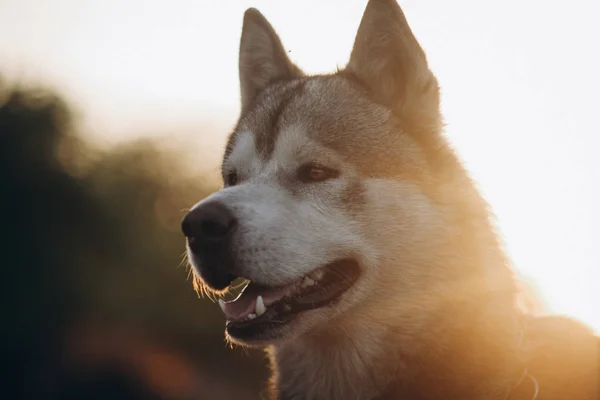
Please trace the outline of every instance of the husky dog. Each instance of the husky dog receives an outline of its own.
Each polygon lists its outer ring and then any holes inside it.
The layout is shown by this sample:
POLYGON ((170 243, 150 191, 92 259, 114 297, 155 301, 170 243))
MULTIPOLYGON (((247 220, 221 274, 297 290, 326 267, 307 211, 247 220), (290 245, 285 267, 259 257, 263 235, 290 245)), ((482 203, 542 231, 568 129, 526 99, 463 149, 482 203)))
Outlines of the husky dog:
POLYGON ((226 145, 222 165, 223 189, 195 204, 181 223, 187 241, 189 258, 199 283, 207 290, 222 293, 240 276, 250 282, 234 301, 219 302, 226 317, 226 337, 232 342, 247 346, 266 346, 272 365, 271 396, 280 399, 461 399, 501 400, 598 399, 598 338, 586 327, 562 317, 533 317, 518 309, 518 285, 495 231, 488 207, 443 135, 438 83, 398 4, 393 0, 369 0, 346 68, 329 75, 307 76, 290 61, 275 30, 255 8, 245 11, 239 57, 242 114, 226 145))

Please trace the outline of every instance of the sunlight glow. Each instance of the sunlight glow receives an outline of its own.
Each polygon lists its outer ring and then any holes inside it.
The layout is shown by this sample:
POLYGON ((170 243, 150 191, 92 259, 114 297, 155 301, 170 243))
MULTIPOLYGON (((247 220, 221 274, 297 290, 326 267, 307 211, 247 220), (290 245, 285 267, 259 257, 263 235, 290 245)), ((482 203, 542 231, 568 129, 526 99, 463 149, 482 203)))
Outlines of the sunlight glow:
MULTIPOLYGON (((421 0, 400 0, 408 19, 424 49, 441 84, 448 135, 495 211, 511 257, 520 271, 534 281, 553 311, 569 314, 588 323, 600 331, 600 257, 597 246, 600 239, 600 162, 596 155, 600 137, 597 118, 600 62, 596 51, 600 28, 594 19, 598 12, 596 2, 577 0, 567 3, 538 0, 525 2, 514 0, 500 2, 421 0)), ((0 6, 0 65, 7 65, 13 76, 32 76, 50 80, 82 110, 95 139, 117 141, 142 133, 166 132, 173 136, 187 134, 201 141, 204 165, 216 165, 225 138, 238 113, 237 54, 242 15, 247 6, 257 7, 272 21, 294 60, 309 73, 332 71, 345 63, 366 1, 352 0, 287 2, 262 0, 217 1, 75 1, 4 0, 0 6)))

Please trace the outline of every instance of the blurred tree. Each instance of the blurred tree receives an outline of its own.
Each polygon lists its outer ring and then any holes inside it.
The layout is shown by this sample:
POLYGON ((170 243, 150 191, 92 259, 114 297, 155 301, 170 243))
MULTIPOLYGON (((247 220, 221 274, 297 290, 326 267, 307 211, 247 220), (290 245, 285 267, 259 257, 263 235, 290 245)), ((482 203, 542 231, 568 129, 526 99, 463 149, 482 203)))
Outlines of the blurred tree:
MULTIPOLYGON (((230 352, 223 340, 223 318, 217 307, 205 300, 200 302, 192 289, 188 268, 181 265, 185 243, 179 231, 179 223, 185 209, 213 190, 184 174, 177 155, 162 150, 156 142, 141 140, 102 152, 94 149, 78 137, 71 112, 64 102, 49 91, 27 88, 14 88, 0 85, 0 227, 3 275, 1 292, 3 316, 1 373, 3 381, 1 397, 10 399, 50 397, 44 390, 55 388, 54 398, 73 398, 72 393, 112 386, 111 398, 117 398, 116 390, 135 390, 126 385, 141 385, 132 378, 123 383, 109 370, 90 379, 90 375, 51 373, 66 366, 65 355, 70 353, 81 326, 93 326, 96 336, 108 338, 116 326, 132 337, 161 343, 194 363, 216 387, 240 398, 257 398, 260 381, 265 378, 262 357, 240 357, 241 352, 230 352)), ((121 354, 137 346, 118 347, 121 354)))
POLYGON ((0 235, 2 246, 3 286, 1 292, 5 325, 2 330, 3 376, 8 381, 4 388, 19 397, 36 388, 23 381, 29 376, 35 376, 60 350, 55 344, 65 323, 77 304, 69 272, 79 252, 93 252, 105 232, 99 210, 82 184, 65 172, 58 161, 57 155, 62 140, 67 140, 71 129, 71 122, 66 105, 57 97, 45 92, 27 89, 9 90, 4 86, 0 108, 0 210, 1 216, 0 235), (77 232, 93 232, 90 236, 82 235, 77 232))

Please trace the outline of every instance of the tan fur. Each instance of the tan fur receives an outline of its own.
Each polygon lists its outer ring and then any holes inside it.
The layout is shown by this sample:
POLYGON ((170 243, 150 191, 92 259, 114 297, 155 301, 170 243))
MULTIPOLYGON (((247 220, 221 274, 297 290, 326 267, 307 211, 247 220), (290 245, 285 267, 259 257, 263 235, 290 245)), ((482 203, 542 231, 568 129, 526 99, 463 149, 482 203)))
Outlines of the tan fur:
POLYGON ((533 398, 521 379, 527 371, 541 385, 538 400, 573 398, 578 400, 597 399, 598 364, 593 357, 599 342, 588 330, 566 320, 532 318, 518 308, 518 285, 491 222, 492 214, 442 133, 438 84, 402 12, 394 0, 370 0, 365 11, 347 68, 333 75, 307 77, 289 61, 275 31, 257 10, 247 11, 240 45, 241 117, 228 143, 223 163, 223 179, 235 172, 239 181, 203 201, 223 201, 243 222, 245 230, 233 253, 245 277, 275 286, 303 276, 317 266, 348 254, 360 261, 361 278, 332 306, 309 310, 277 332, 276 338, 242 345, 267 345, 273 366, 272 397, 284 399, 482 399, 533 398), (302 185, 294 181, 295 170, 305 162, 319 162, 342 172, 338 179, 317 185, 302 185), (540 365, 540 352, 552 352, 550 344, 580 349, 573 354, 550 357, 557 366, 540 365), (552 374, 570 375, 571 371, 579 372, 569 380, 557 388, 552 374), (567 371, 560 367, 561 360, 572 366, 567 371))

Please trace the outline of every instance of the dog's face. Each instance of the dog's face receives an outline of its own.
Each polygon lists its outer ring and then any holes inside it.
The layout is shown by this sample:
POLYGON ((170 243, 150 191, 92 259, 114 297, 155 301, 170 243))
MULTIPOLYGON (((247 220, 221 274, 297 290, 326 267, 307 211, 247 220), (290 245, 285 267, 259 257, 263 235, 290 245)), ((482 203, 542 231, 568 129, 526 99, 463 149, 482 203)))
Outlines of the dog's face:
POLYGON ((288 59, 276 33, 260 13, 252 9, 245 14, 240 53, 242 114, 229 139, 222 164, 224 188, 196 204, 183 221, 183 230, 188 239, 188 254, 195 272, 208 290, 223 291, 239 276, 251 281, 237 300, 220 304, 227 318, 227 334, 231 340, 249 345, 278 342, 322 327, 334 318, 352 318, 353 313, 379 314, 385 319, 385 309, 397 309, 397 301, 412 301, 428 289, 433 271, 421 267, 435 264, 450 233, 440 208, 448 188, 438 184, 440 171, 444 171, 445 144, 439 135, 440 125, 438 85, 398 5, 394 1, 370 2, 365 12, 347 68, 333 75, 307 77, 288 59))

